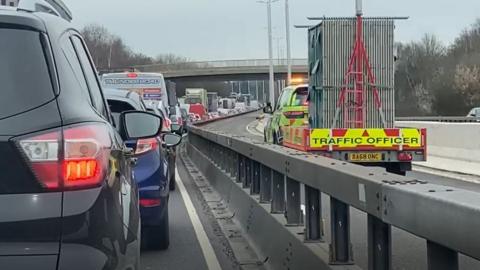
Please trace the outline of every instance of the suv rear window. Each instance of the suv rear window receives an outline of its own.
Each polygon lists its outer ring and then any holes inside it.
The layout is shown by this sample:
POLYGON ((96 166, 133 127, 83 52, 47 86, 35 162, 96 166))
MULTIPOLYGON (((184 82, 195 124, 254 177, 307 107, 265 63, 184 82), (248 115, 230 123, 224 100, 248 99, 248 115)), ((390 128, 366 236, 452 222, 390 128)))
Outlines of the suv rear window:
POLYGON ((46 59, 41 40, 41 33, 27 30, 0 28, 0 96, 0 119, 9 117, 35 108, 53 99, 54 95, 49 70, 46 59))
POLYGON ((294 98, 292 104, 292 106, 303 106, 307 105, 308 92, 308 88, 300 88, 296 90, 294 98))

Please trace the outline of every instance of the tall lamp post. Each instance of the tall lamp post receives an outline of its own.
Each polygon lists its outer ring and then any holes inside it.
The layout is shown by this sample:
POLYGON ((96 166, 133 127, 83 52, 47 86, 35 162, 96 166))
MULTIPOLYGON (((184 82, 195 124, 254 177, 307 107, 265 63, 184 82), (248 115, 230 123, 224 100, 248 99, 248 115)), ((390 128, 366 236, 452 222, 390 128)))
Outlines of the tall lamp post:
POLYGON ((267 4, 267 10, 268 32, 268 39, 269 61, 269 100, 272 105, 272 107, 275 102, 274 83, 274 75, 273 58, 272 25, 271 3, 276 2, 279 0, 261 0, 263 1, 258 1, 256 2, 267 4))
POLYGON ((287 85, 290 85, 292 77, 292 65, 291 52, 290 33, 290 23, 289 4, 289 0, 285 0, 285 10, 286 30, 286 40, 287 60, 287 85))

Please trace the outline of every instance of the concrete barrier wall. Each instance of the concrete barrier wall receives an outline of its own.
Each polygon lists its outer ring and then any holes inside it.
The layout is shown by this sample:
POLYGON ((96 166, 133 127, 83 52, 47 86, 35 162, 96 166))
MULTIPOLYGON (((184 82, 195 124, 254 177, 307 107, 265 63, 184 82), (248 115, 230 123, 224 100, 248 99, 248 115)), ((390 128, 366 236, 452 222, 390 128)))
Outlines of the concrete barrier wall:
POLYGON ((427 128, 428 161, 425 163, 418 163, 418 165, 449 171, 475 175, 480 175, 480 123, 450 123, 428 122, 396 122, 397 127, 404 127, 427 128))

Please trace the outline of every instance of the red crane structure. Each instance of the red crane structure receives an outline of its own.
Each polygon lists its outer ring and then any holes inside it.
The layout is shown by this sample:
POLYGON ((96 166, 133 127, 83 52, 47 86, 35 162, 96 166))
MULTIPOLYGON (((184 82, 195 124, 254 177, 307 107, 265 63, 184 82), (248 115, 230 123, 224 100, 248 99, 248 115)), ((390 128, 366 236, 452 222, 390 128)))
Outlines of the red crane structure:
POLYGON ((381 99, 376 84, 376 79, 372 69, 366 49, 363 34, 363 17, 361 0, 356 0, 356 30, 354 46, 349 62, 348 67, 338 101, 333 126, 335 128, 341 112, 343 111, 343 121, 346 128, 365 128, 366 118, 366 91, 372 91, 374 99, 375 106, 379 113, 383 124, 385 125, 385 117, 383 112, 381 99))

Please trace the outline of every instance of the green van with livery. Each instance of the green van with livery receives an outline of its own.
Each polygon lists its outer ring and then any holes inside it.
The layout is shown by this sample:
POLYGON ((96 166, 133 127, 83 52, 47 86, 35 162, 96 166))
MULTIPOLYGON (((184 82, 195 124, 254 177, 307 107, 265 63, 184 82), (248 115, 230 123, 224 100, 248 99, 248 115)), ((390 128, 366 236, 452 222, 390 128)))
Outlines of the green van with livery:
POLYGON ((264 133, 264 138, 265 142, 277 144, 282 144, 283 138, 282 127, 289 126, 295 127, 306 126, 308 125, 308 85, 300 85, 290 86, 282 90, 274 111, 265 126, 264 133))

